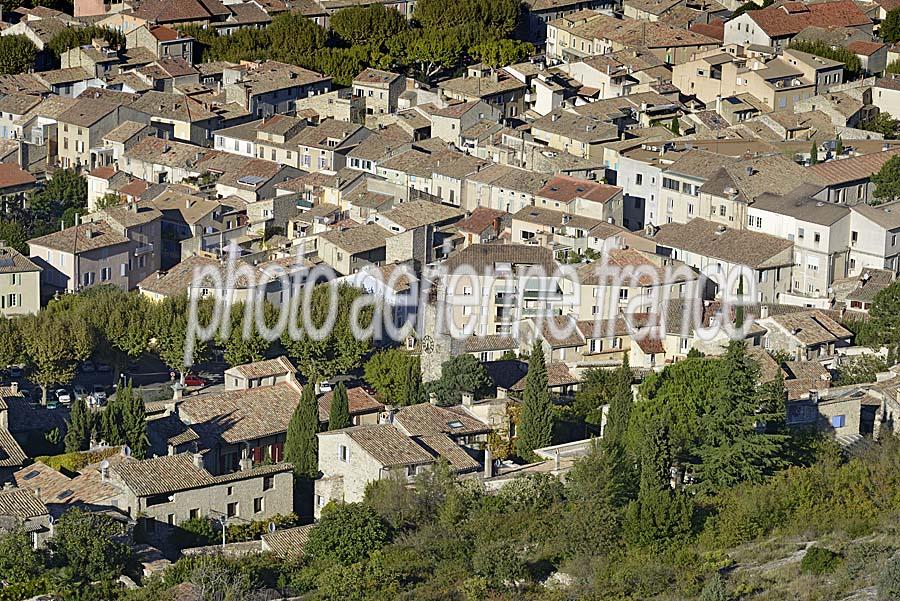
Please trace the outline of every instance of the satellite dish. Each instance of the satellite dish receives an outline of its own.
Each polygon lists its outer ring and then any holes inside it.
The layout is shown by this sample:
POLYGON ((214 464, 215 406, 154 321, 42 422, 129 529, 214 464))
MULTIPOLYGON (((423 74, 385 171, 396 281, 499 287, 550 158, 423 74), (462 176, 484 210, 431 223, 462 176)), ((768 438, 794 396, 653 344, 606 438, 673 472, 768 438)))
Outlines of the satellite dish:
POLYGON ((276 525, 274 522, 270 522, 268 525, 268 529, 269 533, 274 533, 276 530, 276 525))
POLYGON ((103 470, 107 470, 110 466, 110 462, 107 460, 103 460, 100 464, 100 469, 103 470))
POLYGON ((131 450, 129 446, 124 444, 122 452, 125 457, 130 457, 131 455, 131 450))

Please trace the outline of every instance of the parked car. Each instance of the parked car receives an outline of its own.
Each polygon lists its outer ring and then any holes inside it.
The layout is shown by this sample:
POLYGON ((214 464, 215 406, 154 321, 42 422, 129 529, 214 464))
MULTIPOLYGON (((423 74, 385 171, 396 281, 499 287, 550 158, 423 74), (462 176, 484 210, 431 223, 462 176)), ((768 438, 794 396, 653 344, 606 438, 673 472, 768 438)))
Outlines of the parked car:
POLYGON ((107 398, 107 394, 105 389, 102 384, 93 384, 92 391, 90 396, 91 402, 90 404, 97 406, 102 406, 106 404, 107 398))
POLYGON ((194 387, 200 387, 206 385, 206 380, 200 377, 195 374, 189 374, 185 376, 184 381, 185 386, 194 387))
POLYGON ((46 406, 47 409, 56 409, 59 407, 59 403, 57 399, 53 396, 51 395, 52 396, 48 396, 46 406))
POLYGON ((91 373, 95 372, 95 367, 92 361, 85 361, 81 366, 81 371, 85 373, 91 373))
POLYGON ((87 389, 82 385, 74 385, 73 390, 74 396, 76 400, 80 400, 85 399, 89 396, 87 389))
POLYGON ((56 398, 61 404, 66 405, 71 404, 72 399, 69 392, 66 390, 61 388, 56 390, 55 393, 56 398))
POLYGON ((321 393, 325 393, 330 392, 333 390, 333 386, 331 382, 327 381, 323 381, 319 383, 319 390, 321 393))
POLYGON ((109 364, 105 363, 98 363, 96 367, 96 371, 100 373, 107 373, 111 371, 111 367, 109 364))

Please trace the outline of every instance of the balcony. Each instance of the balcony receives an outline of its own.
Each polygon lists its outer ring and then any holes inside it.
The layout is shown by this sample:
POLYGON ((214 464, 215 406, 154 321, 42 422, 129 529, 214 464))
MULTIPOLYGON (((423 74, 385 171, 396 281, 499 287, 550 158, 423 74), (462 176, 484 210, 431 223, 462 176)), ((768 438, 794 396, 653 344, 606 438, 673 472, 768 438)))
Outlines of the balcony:
POLYGON ((145 244, 137 247, 134 251, 134 256, 137 257, 148 254, 153 252, 154 248, 152 244, 145 244))

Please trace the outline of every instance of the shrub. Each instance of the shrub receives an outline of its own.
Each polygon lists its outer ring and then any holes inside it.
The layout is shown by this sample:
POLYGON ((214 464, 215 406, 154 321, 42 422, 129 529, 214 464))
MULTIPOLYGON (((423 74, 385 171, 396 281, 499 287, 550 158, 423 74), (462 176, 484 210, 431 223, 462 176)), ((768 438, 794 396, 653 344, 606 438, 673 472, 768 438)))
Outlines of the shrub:
POLYGON ((120 452, 120 447, 113 447, 93 452, 89 451, 74 452, 51 456, 42 456, 36 457, 36 461, 44 463, 50 467, 59 471, 77 472, 88 465, 99 462, 120 452))
POLYGON ((878 581, 877 585, 878 601, 900 601, 900 557, 894 557, 888 564, 881 574, 878 581))
POLYGON ((299 516, 290 512, 289 514, 278 514, 266 520, 258 520, 245 523, 238 523, 227 526, 227 530, 226 537, 228 542, 241 542, 255 540, 268 532, 269 523, 274 523, 277 528, 286 528, 298 525, 300 522, 299 516))
POLYGON ((818 575, 823 575, 832 573, 837 567, 841 560, 841 556, 831 550, 816 546, 813 546, 808 549, 801 562, 800 568, 803 573, 818 575))
POLYGON ((198 517, 187 520, 179 524, 174 534, 176 544, 180 547, 187 547, 204 546, 212 544, 218 540, 218 535, 216 527, 210 519, 203 517, 198 517))

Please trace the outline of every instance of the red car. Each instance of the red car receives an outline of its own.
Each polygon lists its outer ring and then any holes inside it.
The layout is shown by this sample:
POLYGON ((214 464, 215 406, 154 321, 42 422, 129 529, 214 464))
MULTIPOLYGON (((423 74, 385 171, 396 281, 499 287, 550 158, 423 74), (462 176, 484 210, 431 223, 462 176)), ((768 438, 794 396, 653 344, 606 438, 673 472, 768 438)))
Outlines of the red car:
POLYGON ((185 386, 192 387, 198 387, 206 385, 206 381, 202 378, 194 374, 190 374, 185 377, 184 382, 185 386))

